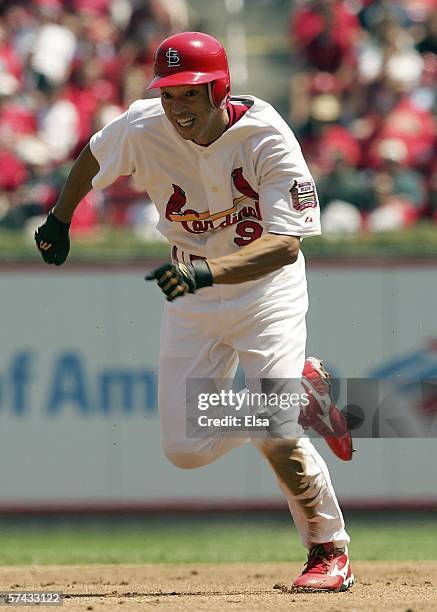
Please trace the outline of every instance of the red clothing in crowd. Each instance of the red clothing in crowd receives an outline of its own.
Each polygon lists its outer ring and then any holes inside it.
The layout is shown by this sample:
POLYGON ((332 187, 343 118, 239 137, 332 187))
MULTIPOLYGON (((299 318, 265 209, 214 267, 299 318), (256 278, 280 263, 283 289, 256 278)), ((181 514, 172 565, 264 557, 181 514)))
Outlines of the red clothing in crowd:
POLYGON ((292 20, 291 35, 300 52, 313 67, 320 71, 333 72, 337 71, 344 62, 352 62, 356 56, 354 47, 359 31, 359 23, 356 17, 343 2, 338 2, 324 9, 306 8, 301 8, 296 11, 292 20))
POLYGON ((357 140, 347 129, 342 126, 333 124, 324 128, 323 132, 315 137, 305 138, 302 146, 305 157, 311 160, 315 165, 319 167, 323 174, 328 173, 331 169, 336 158, 340 157, 346 160, 348 164, 354 167, 358 164, 361 155, 360 146, 357 140))
POLYGON ((384 119, 371 144, 368 157, 364 158, 365 163, 374 167, 379 164, 378 149, 378 142, 387 139, 394 139, 403 142, 406 148, 406 156, 403 162, 405 166, 420 167, 427 166, 432 160, 434 152, 437 133, 432 113, 417 108, 409 98, 405 98, 392 109, 384 119))
POLYGON ((0 66, 2 67, 2 71, 10 74, 20 81, 22 76, 22 64, 20 58, 11 45, 5 42, 1 43, 0 41, 0 66))
POLYGON ((436 129, 434 119, 432 113, 418 109, 407 97, 397 105, 386 117, 381 131, 379 135, 382 138, 398 138, 406 144, 408 152, 410 165, 419 166, 429 163, 432 158, 436 135, 436 129))
POLYGON ((34 134, 37 129, 37 125, 36 118, 32 111, 12 101, 10 101, 0 109, 0 133, 23 134, 34 134))
POLYGON ((4 190, 13 191, 22 185, 25 181, 27 177, 27 173, 25 165, 14 154, 7 150, 0 150, 0 166, 1 170, 0 175, 0 190, 4 190))

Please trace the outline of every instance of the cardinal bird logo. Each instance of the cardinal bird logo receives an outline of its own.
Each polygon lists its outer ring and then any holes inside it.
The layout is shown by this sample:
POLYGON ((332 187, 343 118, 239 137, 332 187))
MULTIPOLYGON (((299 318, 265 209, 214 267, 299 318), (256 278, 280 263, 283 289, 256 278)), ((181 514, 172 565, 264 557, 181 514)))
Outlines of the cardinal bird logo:
POLYGON ((231 174, 235 188, 246 197, 259 201, 259 197, 258 192, 254 191, 243 175, 243 171, 242 166, 233 170, 231 174))
POLYGON ((172 184, 173 190, 174 190, 167 203, 165 215, 167 219, 171 221, 171 215, 182 215, 182 209, 186 203, 186 195, 182 188, 176 184, 172 184))
POLYGON ((183 189, 178 185, 172 183, 173 191, 166 205, 165 216, 169 221, 175 221, 192 220, 204 216, 209 217, 209 212, 201 214, 192 209, 182 210, 187 201, 186 195, 183 189))

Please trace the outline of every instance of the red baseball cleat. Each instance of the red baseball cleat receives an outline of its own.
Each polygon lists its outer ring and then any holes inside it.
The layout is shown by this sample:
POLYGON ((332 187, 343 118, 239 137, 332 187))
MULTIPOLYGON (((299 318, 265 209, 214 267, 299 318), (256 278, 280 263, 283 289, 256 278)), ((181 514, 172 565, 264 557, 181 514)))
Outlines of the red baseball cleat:
POLYGON ((323 362, 314 357, 308 357, 304 365, 302 384, 309 395, 310 405, 301 408, 299 419, 299 424, 306 430, 310 428, 323 437, 334 454, 343 461, 348 461, 352 459, 353 450, 351 434, 345 417, 333 402, 331 396, 331 385, 330 381, 331 375, 323 368, 323 362))
POLYGON ((354 582, 354 577, 351 568, 348 555, 347 548, 335 548, 334 543, 327 543, 313 545, 308 554, 308 559, 302 573, 294 582, 292 586, 293 590, 305 592, 329 591, 334 592, 346 591, 354 582))

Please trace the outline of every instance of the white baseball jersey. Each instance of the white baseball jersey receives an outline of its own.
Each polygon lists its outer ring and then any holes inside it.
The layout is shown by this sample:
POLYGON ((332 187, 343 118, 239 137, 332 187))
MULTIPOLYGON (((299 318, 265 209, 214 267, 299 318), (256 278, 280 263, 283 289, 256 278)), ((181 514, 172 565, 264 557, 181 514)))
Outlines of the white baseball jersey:
POLYGON ((120 175, 132 175, 136 189, 146 191, 158 209, 160 220, 157 228, 178 250, 198 256, 211 258, 228 254, 269 232, 303 237, 320 234, 320 214, 315 186, 296 139, 291 130, 271 105, 252 96, 237 99, 250 107, 244 115, 209 146, 202 146, 181 137, 167 119, 159 99, 139 100, 132 104, 129 109, 93 136, 90 142, 91 151, 99 163, 100 170, 93 180, 93 186, 98 189, 108 186, 120 175))

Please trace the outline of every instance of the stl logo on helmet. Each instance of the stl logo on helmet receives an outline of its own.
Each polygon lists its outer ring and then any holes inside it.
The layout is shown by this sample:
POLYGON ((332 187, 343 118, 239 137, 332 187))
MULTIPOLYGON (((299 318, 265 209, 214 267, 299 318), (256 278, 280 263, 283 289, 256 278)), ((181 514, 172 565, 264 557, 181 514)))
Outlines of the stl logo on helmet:
POLYGON ((176 67, 180 66, 180 56, 178 51, 177 50, 170 47, 167 51, 166 54, 167 61, 168 65, 168 67, 176 67))

